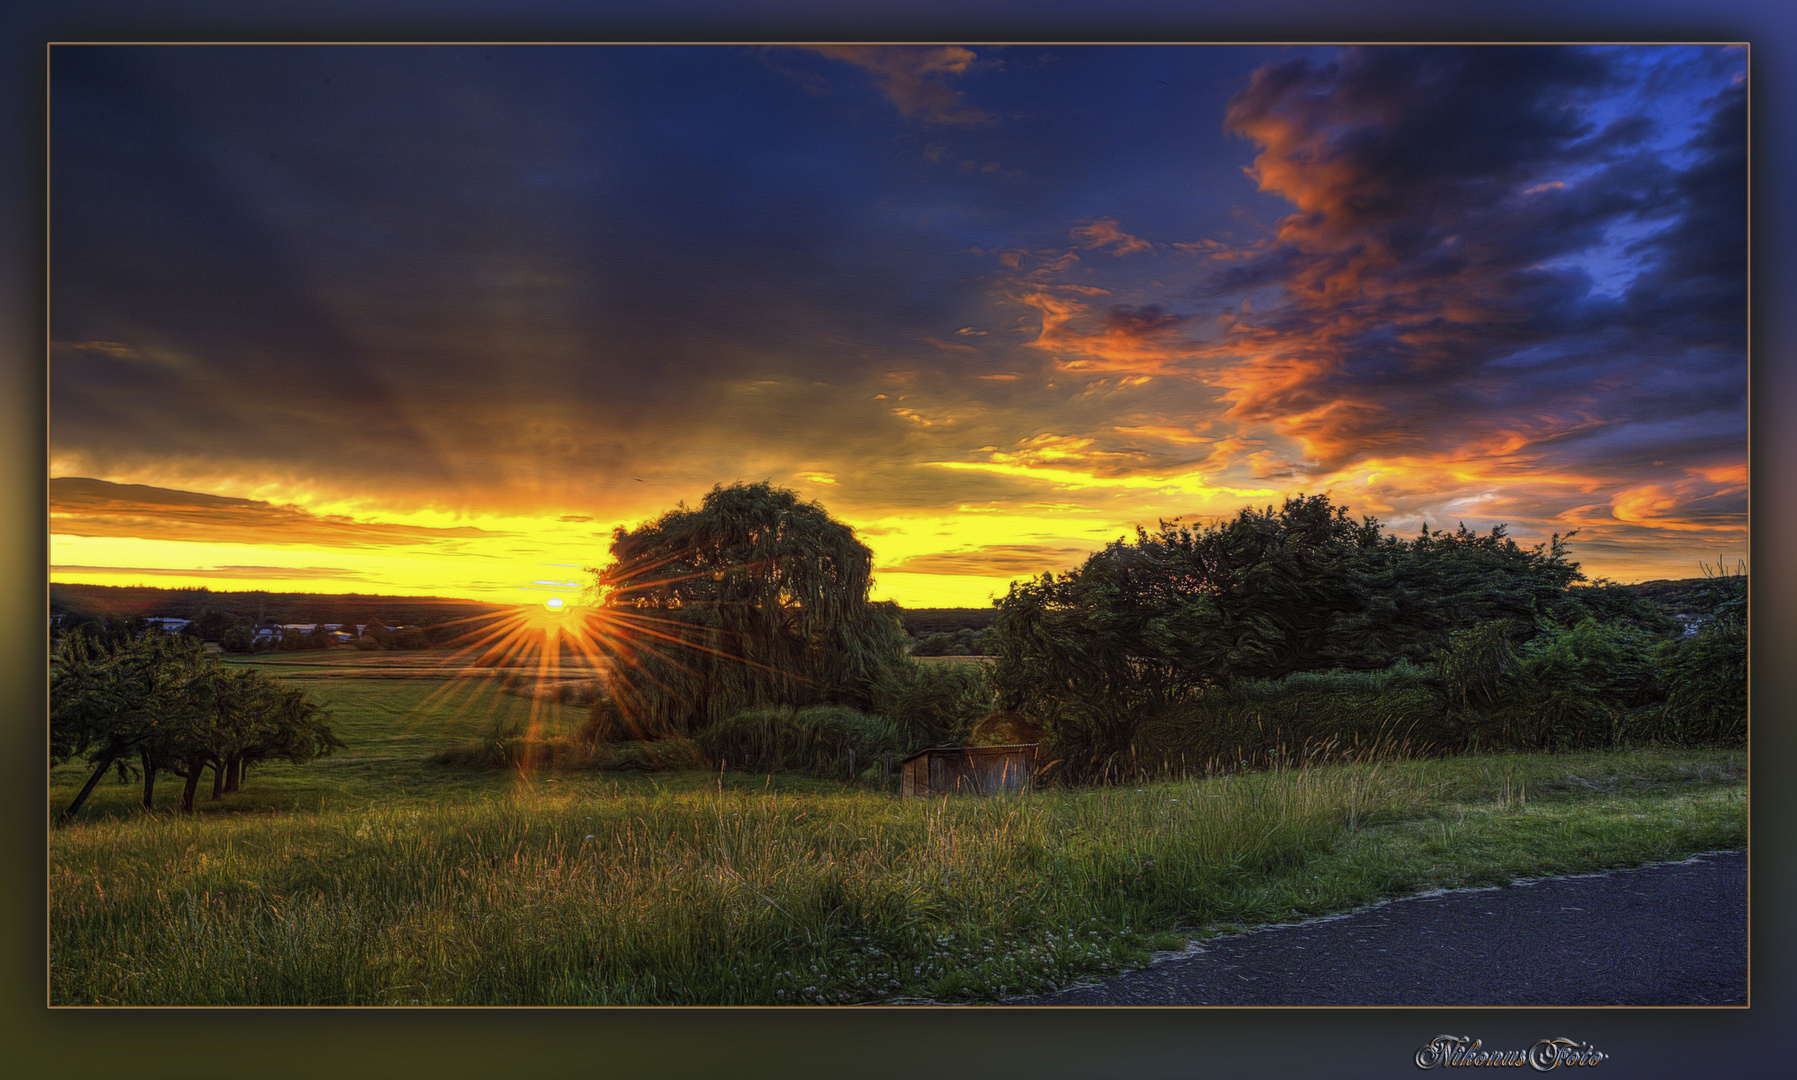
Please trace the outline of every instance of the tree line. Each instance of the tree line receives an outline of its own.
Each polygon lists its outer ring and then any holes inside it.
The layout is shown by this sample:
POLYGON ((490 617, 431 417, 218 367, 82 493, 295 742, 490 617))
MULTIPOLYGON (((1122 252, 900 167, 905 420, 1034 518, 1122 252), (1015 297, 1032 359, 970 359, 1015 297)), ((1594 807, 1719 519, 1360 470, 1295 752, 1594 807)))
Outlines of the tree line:
POLYGON ((214 800, 241 789, 250 764, 271 760, 303 763, 345 745, 332 732, 328 713, 304 691, 256 670, 222 666, 194 639, 156 632, 110 637, 78 630, 62 638, 51 660, 50 762, 53 766, 80 757, 92 768, 89 777, 59 820, 72 820, 106 772, 116 770, 121 780, 141 777, 143 807, 151 809, 158 774, 167 773, 184 779, 180 810, 191 814, 204 773, 211 770, 214 800))
POLYGON ((1699 640, 1679 644, 1680 625, 1630 588, 1586 580, 1562 536, 1520 546, 1501 524, 1486 532, 1424 528, 1407 540, 1319 495, 1300 496, 1204 526, 1168 521, 1095 552, 1077 569, 1013 583, 979 644, 997 658, 988 670, 921 666, 907 659, 895 608, 870 601, 872 553, 819 506, 766 483, 716 487, 697 508, 682 507, 634 530, 616 530, 609 564, 594 569, 614 654, 609 693, 595 705, 590 731, 610 739, 694 736, 746 711, 846 706, 909 724, 920 742, 963 733, 985 712, 1021 718, 1040 728, 1071 779, 1114 774, 1145 723, 1178 714, 1207 691, 1315 672, 1421 671, 1447 710, 1489 708, 1508 693, 1585 739, 1603 723, 1620 739, 1627 711, 1675 701, 1696 720, 1678 730, 1728 740, 1743 735, 1745 719, 1745 581, 1718 580, 1717 613, 1699 640))
POLYGON ((1587 582, 1560 535, 1528 548, 1513 541, 1502 524, 1485 533, 1428 528, 1407 541, 1387 532, 1375 517, 1352 518, 1325 495, 1291 497, 1281 507, 1245 508, 1231 519, 1200 527, 1168 521, 1092 554, 1079 569, 1012 584, 992 629, 999 646, 994 678, 999 706, 1034 717, 1056 733, 1063 752, 1087 770, 1106 770, 1128 751, 1142 722, 1183 705, 1203 689, 1324 670, 1377 671, 1401 662, 1436 663, 1457 639, 1478 627, 1511 646, 1586 620, 1628 624, 1650 634, 1669 635, 1678 625, 1626 588, 1587 582))

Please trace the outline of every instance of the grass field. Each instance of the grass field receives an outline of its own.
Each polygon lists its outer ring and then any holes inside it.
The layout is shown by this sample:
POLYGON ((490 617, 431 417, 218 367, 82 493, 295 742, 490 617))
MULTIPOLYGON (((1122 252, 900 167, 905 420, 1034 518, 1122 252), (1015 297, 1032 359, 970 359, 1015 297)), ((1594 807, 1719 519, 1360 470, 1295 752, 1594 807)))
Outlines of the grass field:
MULTIPOLYGON (((333 1005, 808 1004, 995 1000, 1117 971, 1199 934, 1341 910, 1407 891, 1618 866, 1745 844, 1746 756, 1725 750, 1481 756, 1246 773, 1134 788, 1050 791, 1002 799, 900 800, 881 790, 739 774, 480 773, 424 763, 428 754, 515 721, 565 729, 584 712, 499 692, 490 681, 354 677, 350 661, 324 656, 321 671, 283 670, 330 703, 348 748, 311 766, 261 768, 244 791, 188 817, 134 811, 135 786, 103 785, 75 825, 50 831, 50 1001, 59 1004, 324 1004, 333 1005)), ((51 809, 67 801, 80 769, 52 773, 51 809)))

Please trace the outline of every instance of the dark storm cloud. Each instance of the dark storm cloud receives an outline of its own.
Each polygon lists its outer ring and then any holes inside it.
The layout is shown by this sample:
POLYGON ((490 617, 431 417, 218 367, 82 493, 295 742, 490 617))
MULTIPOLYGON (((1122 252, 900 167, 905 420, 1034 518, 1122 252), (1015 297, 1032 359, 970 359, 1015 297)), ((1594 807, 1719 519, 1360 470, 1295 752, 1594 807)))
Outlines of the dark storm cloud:
MULTIPOLYGON (((1284 290, 1283 303, 1230 318, 1216 353, 1244 357, 1222 375, 1236 419, 1267 423, 1300 440, 1322 468, 1337 468, 1360 456, 1542 447, 1561 435, 1673 416, 1718 413, 1738 437, 1744 409, 1745 260, 1743 87, 1733 86, 1702 101, 1696 138, 1681 139, 1626 92, 1631 74, 1615 50, 1480 48, 1456 49, 1354 49, 1323 63, 1305 57, 1267 66, 1231 103, 1228 126, 1260 147, 1251 171, 1262 187, 1296 204, 1263 254, 1214 278, 1202 292, 1213 296, 1273 284, 1284 290)), ((1668 446, 1663 457, 1684 457, 1693 446, 1668 446)))
POLYGON ((1151 304, 1140 308, 1124 305, 1117 305, 1110 308, 1105 321, 1107 331, 1126 337, 1143 337, 1164 333, 1189 321, 1190 317, 1171 313, 1159 305, 1151 304))
MULTIPOLYGON (((731 388, 753 377, 840 380, 957 329, 941 316, 979 288, 966 279, 965 238, 917 221, 908 198, 894 198, 880 145, 841 137, 841 116, 788 108, 783 81, 715 50, 59 49, 53 67, 54 391, 53 452, 67 471, 123 475, 150 459, 217 474, 226 456, 245 473, 306 476, 397 497, 426 490, 437 503, 554 506, 592 493, 726 411, 742 407, 731 388)), ((959 58, 885 53, 875 67, 928 82, 956 75, 959 58)), ((918 89, 917 109, 949 109, 918 89)))

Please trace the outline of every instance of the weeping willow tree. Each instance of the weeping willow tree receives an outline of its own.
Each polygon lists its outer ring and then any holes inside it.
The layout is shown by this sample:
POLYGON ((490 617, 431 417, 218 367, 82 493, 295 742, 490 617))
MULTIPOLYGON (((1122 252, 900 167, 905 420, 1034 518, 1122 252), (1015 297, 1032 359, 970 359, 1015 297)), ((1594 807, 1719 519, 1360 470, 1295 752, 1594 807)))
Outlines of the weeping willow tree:
POLYGON ((762 483, 714 487, 697 509, 680 508, 634 530, 615 531, 608 566, 588 569, 595 574, 612 656, 607 699, 595 706, 592 727, 601 734, 638 738, 692 733, 745 709, 830 704, 867 708, 872 686, 884 669, 903 661, 902 634, 893 605, 869 602, 873 553, 848 528, 793 492, 762 483))

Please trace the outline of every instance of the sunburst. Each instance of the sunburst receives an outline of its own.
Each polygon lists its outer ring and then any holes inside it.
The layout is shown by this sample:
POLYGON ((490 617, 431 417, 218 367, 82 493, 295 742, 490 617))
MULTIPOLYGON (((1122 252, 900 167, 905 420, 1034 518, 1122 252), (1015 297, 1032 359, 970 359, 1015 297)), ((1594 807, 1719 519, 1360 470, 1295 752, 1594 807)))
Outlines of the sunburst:
POLYGON ((660 566, 645 566, 626 581, 599 580, 576 598, 555 594, 498 613, 465 618, 446 625, 457 632, 450 642, 454 648, 445 665, 455 671, 447 684, 426 696, 422 708, 463 690, 468 695, 461 709, 471 708, 476 698, 474 687, 510 676, 530 684, 529 711, 523 737, 535 741, 547 734, 558 698, 554 689, 589 675, 618 707, 622 720, 636 738, 646 737, 633 706, 639 678, 667 693, 672 691, 651 669, 650 660, 690 672, 679 653, 704 653, 763 669, 768 665, 695 640, 692 624, 631 607, 631 595, 682 579, 653 576, 660 566))

